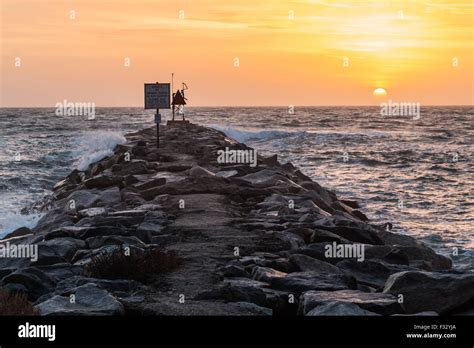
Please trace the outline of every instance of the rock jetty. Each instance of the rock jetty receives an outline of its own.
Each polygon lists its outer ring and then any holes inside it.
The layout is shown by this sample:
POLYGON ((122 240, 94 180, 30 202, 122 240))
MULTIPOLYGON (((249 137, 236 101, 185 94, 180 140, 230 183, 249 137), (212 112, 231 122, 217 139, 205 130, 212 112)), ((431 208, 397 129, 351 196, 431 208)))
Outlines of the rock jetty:
POLYGON ((36 246, 36 259, 21 257, 0 257, 0 288, 11 293, 25 294, 40 315, 378 315, 431 315, 474 314, 474 275, 453 270, 451 260, 411 237, 391 232, 386 227, 368 220, 355 201, 345 200, 312 180, 290 163, 281 164, 276 156, 264 157, 258 154, 256 165, 218 162, 219 151, 254 151, 219 131, 194 124, 161 126, 161 148, 155 146, 156 127, 150 128, 126 135, 127 143, 116 146, 113 155, 92 164, 84 171, 75 170, 56 186, 44 216, 33 230, 22 228, 5 237, 0 243, 3 249, 36 246))

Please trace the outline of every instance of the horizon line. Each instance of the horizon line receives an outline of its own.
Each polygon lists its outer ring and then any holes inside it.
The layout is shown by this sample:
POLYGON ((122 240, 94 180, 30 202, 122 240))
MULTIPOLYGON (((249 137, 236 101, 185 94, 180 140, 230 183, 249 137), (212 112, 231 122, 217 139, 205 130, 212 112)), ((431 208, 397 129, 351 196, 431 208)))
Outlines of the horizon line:
MULTIPOLYGON (((185 108, 288 108, 289 105, 203 105, 189 106, 189 105, 185 108)), ((351 105, 290 105, 294 108, 323 107, 373 107, 380 106, 380 104, 361 104, 351 105)), ((56 106, 0 106, 0 109, 27 109, 31 108, 40 109, 54 109, 56 106)), ((420 102, 420 106, 430 107, 434 106, 439 107, 474 107, 474 104, 421 104, 420 102)), ((144 106, 105 106, 102 105, 94 107, 98 108, 142 108, 145 110, 155 110, 153 109, 145 109, 144 106)), ((408 102, 404 101, 398 103, 417 103, 415 102, 408 102)), ((172 110, 170 109, 159 109, 162 110, 172 110)))

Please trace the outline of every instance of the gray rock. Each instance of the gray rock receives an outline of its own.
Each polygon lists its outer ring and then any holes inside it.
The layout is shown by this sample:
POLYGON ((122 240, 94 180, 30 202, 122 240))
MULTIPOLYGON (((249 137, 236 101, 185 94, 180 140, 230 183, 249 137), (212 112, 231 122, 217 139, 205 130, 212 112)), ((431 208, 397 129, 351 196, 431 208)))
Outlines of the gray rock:
POLYGON ((346 258, 336 258, 338 257, 331 258, 327 258, 325 254, 327 245, 331 246, 331 243, 325 242, 321 243, 312 243, 305 246, 299 249, 290 251, 293 254, 301 254, 306 255, 319 260, 333 264, 335 264, 340 261, 344 260, 346 258))
POLYGON ((435 253, 432 249, 417 241, 409 239, 409 245, 396 245, 374 246, 368 246, 366 249, 366 257, 382 259, 389 263, 410 265, 416 267, 429 271, 438 271, 447 270, 452 267, 452 261, 447 257, 435 253))
POLYGON ((320 229, 312 229, 313 233, 310 242, 313 243, 332 242, 336 242, 340 244, 349 243, 351 242, 349 240, 329 231, 320 229))
POLYGON ((69 215, 72 211, 66 210, 66 201, 62 201, 64 205, 59 206, 49 211, 39 220, 37 225, 32 229, 35 234, 45 233, 55 229, 59 226, 70 223, 72 225, 74 221, 73 216, 69 215))
POLYGON ((28 235, 32 233, 32 232, 29 228, 25 227, 21 227, 9 233, 2 238, 1 239, 5 240, 14 237, 19 237, 28 235))
MULTIPOLYGON (((68 261, 70 261, 78 249, 82 249, 86 247, 86 243, 82 240, 69 237, 65 237, 63 238, 57 238, 45 241, 38 244, 39 251, 48 249, 44 248, 43 250, 42 246, 45 246, 49 248, 54 251, 54 254, 68 261)), ((44 258, 40 251, 40 259, 44 258)))
POLYGON ((49 316, 50 315, 87 316, 110 315, 124 315, 124 307, 119 301, 105 290, 99 288, 94 284, 86 284, 79 287, 75 290, 75 303, 71 303, 70 298, 57 295, 48 300, 37 305, 41 315, 49 316))
POLYGON ((340 216, 334 216, 326 217, 317 221, 314 225, 316 228, 326 230, 346 239, 350 241, 367 244, 381 245, 383 243, 382 239, 378 236, 378 231, 370 225, 360 221, 356 221, 340 216))
POLYGON ((101 288, 106 290, 112 293, 120 292, 124 292, 129 293, 134 291, 140 287, 140 285, 138 282, 131 280, 116 280, 100 279, 87 277, 76 275, 62 280, 57 284, 54 294, 65 296, 70 294, 74 292, 77 287, 90 283, 94 283, 101 288))
POLYGON ((108 189, 101 192, 99 198, 99 199, 97 204, 103 206, 112 206, 117 204, 120 203, 121 199, 120 190, 118 187, 113 187, 108 189))
POLYGON ((256 266, 258 267, 254 267, 251 274, 252 278, 258 281, 268 282, 269 283, 271 282, 273 278, 282 277, 286 277, 287 273, 282 272, 266 267, 262 267, 256 266))
POLYGON ((301 247, 305 245, 305 243, 303 239, 299 236, 292 233, 282 232, 283 231, 278 231, 273 233, 273 236, 289 245, 290 249, 298 249, 301 247))
POLYGON ((114 176, 105 174, 101 174, 86 180, 82 183, 89 189, 96 188, 103 188, 121 184, 123 180, 123 178, 119 176, 114 176))
POLYGON ((359 284, 365 285, 373 288, 382 290, 386 281, 391 274, 414 269, 408 266, 383 263, 383 262, 375 260, 370 260, 358 261, 353 259, 349 259, 338 262, 336 265, 347 274, 349 274, 355 278, 359 284))
POLYGON ((316 307, 310 311, 305 315, 310 316, 375 316, 380 315, 366 310, 361 308, 357 305, 353 303, 343 302, 329 302, 316 307))
POLYGON ((120 245, 118 246, 124 245, 131 246, 131 245, 144 247, 145 245, 141 240, 134 236, 99 236, 95 237, 87 238, 86 242, 90 249, 96 249, 100 248, 104 246, 113 245, 120 245))
POLYGON ((80 210, 78 213, 79 217, 81 218, 88 217, 103 216, 107 215, 107 209, 103 207, 95 207, 97 208, 92 208, 80 210))
POLYGON ((306 255, 300 254, 295 254, 290 256, 290 260, 298 269, 298 270, 303 272, 310 271, 314 272, 325 273, 342 274, 343 272, 337 267, 331 264, 311 257, 306 255))
POLYGON ((430 248, 420 243, 420 245, 416 247, 412 246, 399 246, 400 253, 406 256, 412 266, 421 268, 425 270, 432 271, 436 271, 449 270, 452 266, 452 262, 449 258, 442 255, 437 254, 430 248))
POLYGON ((365 245, 365 259, 377 259, 392 264, 409 265, 409 261, 407 255, 403 254, 398 246, 382 245, 365 245))
POLYGON ((29 268, 20 269, 4 277, 0 282, 4 285, 12 283, 24 285, 28 292, 28 298, 33 301, 45 294, 52 291, 56 284, 56 280, 51 276, 47 274, 39 269, 35 267, 27 267, 29 268))
POLYGON ((174 244, 179 242, 179 238, 177 235, 173 234, 165 234, 163 235, 156 235, 151 237, 149 243, 150 244, 156 244, 162 247, 167 245, 174 244))
MULTIPOLYGON (((116 229, 121 229, 125 228, 134 227, 142 222, 144 218, 143 216, 112 216, 97 216, 93 218, 90 222, 91 226, 97 227, 112 227, 116 229)), ((83 228, 87 226, 82 225, 83 228)), ((77 227, 80 224, 76 224, 77 227)))
POLYGON ((270 316, 271 316, 273 312, 272 309, 256 305, 256 304, 248 302, 236 302, 237 305, 242 308, 246 309, 259 315, 270 316))
POLYGON ((18 269, 27 267, 31 264, 31 260, 28 258, 17 258, 19 257, 12 258, 0 257, 0 270, 1 270, 0 274, 2 274, 2 272, 6 272, 13 271, 18 269))
POLYGON ((60 263, 60 264, 41 266, 37 266, 38 269, 50 276, 57 282, 75 276, 82 274, 83 270, 83 267, 73 265, 69 263, 60 263))
POLYGON ((229 178, 238 175, 238 171, 236 170, 229 170, 227 171, 220 171, 215 174, 215 175, 220 177, 229 178))
POLYGON ((440 315, 436 312, 432 311, 424 311, 426 312, 422 312, 411 314, 395 314, 392 316, 438 316, 440 315))
MULTIPOLYGON (((60 255, 57 251, 54 244, 50 246, 45 243, 41 242, 38 245, 38 256, 36 261, 30 263, 33 265, 48 265, 67 262, 67 259, 60 255)), ((63 252, 67 252, 68 248, 66 241, 60 251, 63 252)), ((50 240, 53 241, 55 240, 50 240)))
POLYGON ((189 171, 189 175, 195 177, 199 177, 206 176, 211 177, 215 175, 215 174, 208 170, 197 165, 194 165, 189 171))
POLYGON ((257 265, 264 267, 272 268, 281 272, 288 273, 295 271, 295 268, 293 264, 286 258, 264 258, 263 260, 259 261, 256 262, 257 265))
POLYGON ((108 215, 113 217, 117 216, 122 217, 140 217, 146 215, 146 213, 150 210, 155 210, 161 207, 158 205, 149 204, 145 204, 135 209, 127 210, 123 210, 111 212, 110 211, 108 215))
POLYGON ((248 279, 244 278, 233 278, 224 280, 222 288, 220 290, 220 296, 226 300, 232 302, 249 302, 254 303, 258 305, 265 306, 266 302, 266 295, 263 288, 269 285, 265 283, 258 281, 248 279))
POLYGON ((341 290, 337 291, 308 291, 303 294, 300 299, 299 313, 306 314, 316 307, 330 303, 349 303, 354 304, 365 310, 376 313, 385 315, 389 315, 401 312, 401 308, 399 305, 395 296, 389 294, 375 293, 368 293, 356 290, 341 290))
POLYGON ((75 191, 67 197, 64 203, 64 212, 78 211, 92 207, 96 204, 100 197, 99 195, 95 193, 90 190, 79 190, 75 191), (75 208, 71 210, 71 204, 73 204, 75 208))
POLYGON ((235 265, 227 265, 220 268, 219 267, 219 272, 221 272, 222 273, 224 277, 250 277, 250 274, 242 267, 235 265))
POLYGON ((78 239, 86 239, 92 237, 98 236, 119 235, 129 235, 129 232, 128 232, 122 228, 118 228, 113 226, 108 226, 70 226, 62 227, 58 229, 51 232, 45 236, 45 239, 52 239, 62 237, 70 237, 78 239))
POLYGON ((458 274, 454 274, 431 272, 424 272, 409 271, 392 274, 385 284, 384 293, 392 294, 396 295, 403 294, 403 301, 402 306, 407 314, 427 311, 435 311, 443 315, 455 309, 459 309, 474 299, 474 273, 458 274))
POLYGON ((123 162, 122 166, 119 168, 119 173, 124 176, 126 175, 130 175, 147 174, 148 172, 147 162, 144 160, 135 160, 135 159, 129 162, 123 162))
POLYGON ((255 186, 262 187, 267 187, 277 185, 280 181, 287 182, 288 180, 287 178, 277 172, 273 170, 268 169, 264 169, 255 173, 247 174, 239 179, 247 181, 251 183, 255 186))
POLYGON ((153 235, 160 234, 163 228, 162 225, 156 223, 148 222, 143 222, 138 226, 137 231, 143 232, 147 232, 152 234, 153 235))
POLYGON ((152 179, 144 182, 140 182, 139 184, 133 186, 136 188, 140 190, 145 190, 157 187, 157 186, 161 186, 166 184, 166 179, 164 178, 154 178, 152 179))
POLYGON ((332 291, 346 289, 353 289, 356 285, 354 280, 344 275, 337 274, 310 272, 297 272, 288 274, 284 277, 277 277, 271 278, 271 286, 276 289, 286 291, 297 294, 311 290, 330 290, 332 291))

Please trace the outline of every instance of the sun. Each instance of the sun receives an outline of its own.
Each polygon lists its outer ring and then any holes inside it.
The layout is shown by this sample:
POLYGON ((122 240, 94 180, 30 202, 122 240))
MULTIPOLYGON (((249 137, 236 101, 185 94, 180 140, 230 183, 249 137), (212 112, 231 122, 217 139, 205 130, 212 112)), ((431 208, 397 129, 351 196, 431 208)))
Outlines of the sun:
POLYGON ((373 95, 376 96, 386 96, 387 94, 386 90, 383 88, 377 88, 373 91, 373 95))

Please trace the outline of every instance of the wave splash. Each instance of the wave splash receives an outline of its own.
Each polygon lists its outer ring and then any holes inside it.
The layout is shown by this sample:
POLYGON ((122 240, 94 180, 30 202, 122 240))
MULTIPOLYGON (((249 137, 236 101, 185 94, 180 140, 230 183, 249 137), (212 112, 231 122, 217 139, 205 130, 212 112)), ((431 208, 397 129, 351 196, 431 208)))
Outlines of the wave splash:
POLYGON ((253 130, 247 130, 230 127, 223 126, 215 124, 210 125, 210 127, 223 132, 228 136, 238 141, 243 143, 250 140, 259 140, 279 138, 293 136, 303 136, 308 133, 305 131, 297 131, 275 130, 265 130, 261 131, 253 130))
POLYGON ((2 238, 9 233, 10 233, 21 227, 26 227, 31 229, 35 227, 38 222, 44 214, 34 214, 24 215, 19 213, 11 212, 7 212, 0 217, 0 238, 2 238))
POLYGON ((73 166, 79 170, 83 171, 87 169, 89 165, 104 158, 113 154, 113 150, 116 145, 125 143, 126 139, 121 132, 105 131, 95 131, 81 135, 77 141, 77 148, 74 152, 75 160, 73 166))

